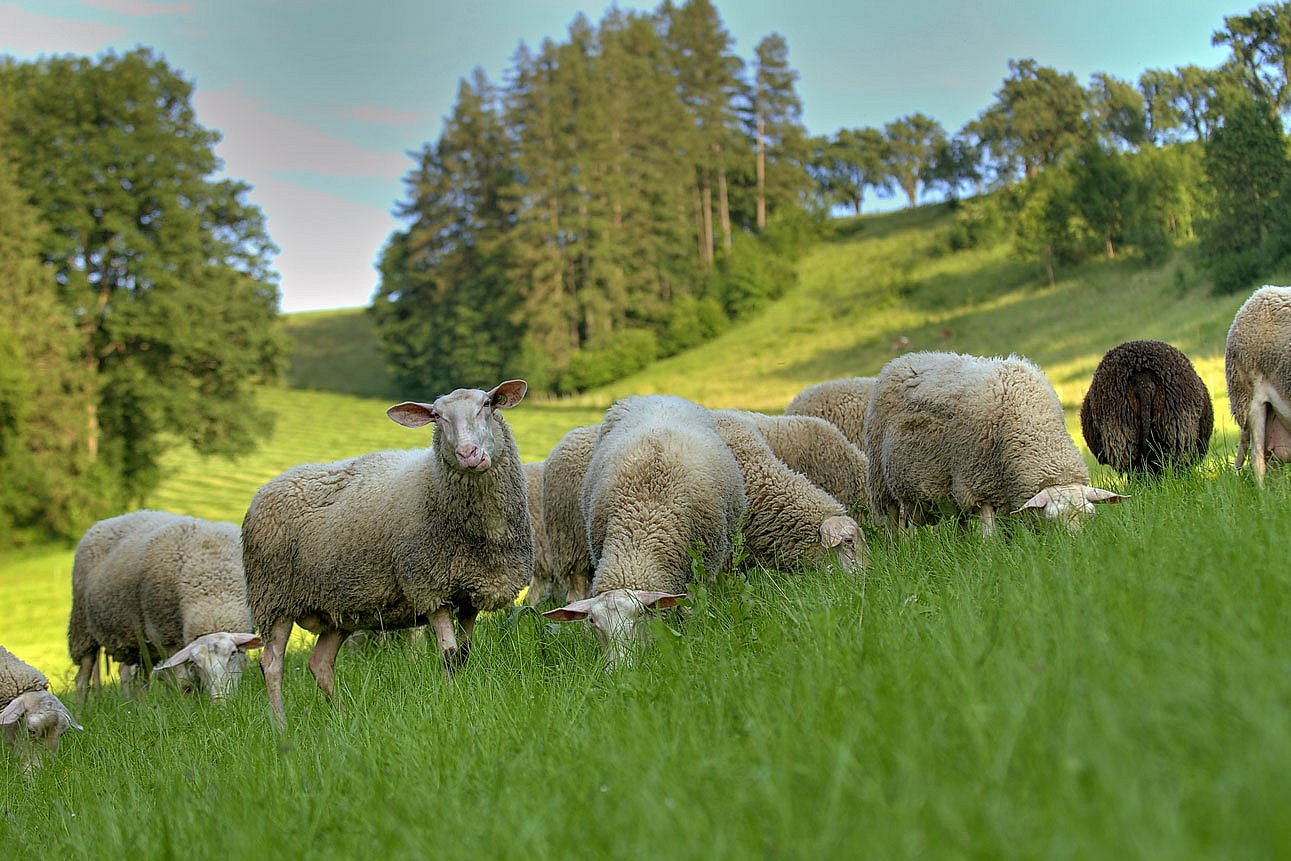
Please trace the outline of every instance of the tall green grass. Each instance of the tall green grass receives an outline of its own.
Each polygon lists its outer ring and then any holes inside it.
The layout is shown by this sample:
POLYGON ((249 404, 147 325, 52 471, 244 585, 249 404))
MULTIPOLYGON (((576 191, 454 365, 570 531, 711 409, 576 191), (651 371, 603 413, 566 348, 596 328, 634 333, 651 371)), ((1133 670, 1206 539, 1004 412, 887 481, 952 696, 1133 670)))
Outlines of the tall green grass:
POLYGON ((1291 517, 1291 476, 1277 475, 1266 493, 1214 462, 1207 470, 1131 487, 1132 500, 1105 508, 1079 535, 1015 525, 990 543, 952 523, 918 531, 896 546, 877 540, 866 577, 757 571, 699 586, 687 618, 658 621, 654 645, 632 669, 605 674, 589 629, 547 623, 528 610, 483 618, 469 666, 449 684, 434 657, 404 645, 344 652, 338 663, 339 703, 329 709, 315 690, 302 653, 289 654, 286 691, 289 728, 279 736, 271 728, 260 675, 250 671, 226 708, 159 686, 130 703, 110 689, 81 710, 87 731, 67 737, 59 757, 26 783, 8 758, 0 763, 0 836, 15 855, 34 850, 73 857, 280 857, 443 854, 453 857, 873 857, 1274 858, 1290 852, 1291 680, 1287 660, 1286 525, 1291 517))

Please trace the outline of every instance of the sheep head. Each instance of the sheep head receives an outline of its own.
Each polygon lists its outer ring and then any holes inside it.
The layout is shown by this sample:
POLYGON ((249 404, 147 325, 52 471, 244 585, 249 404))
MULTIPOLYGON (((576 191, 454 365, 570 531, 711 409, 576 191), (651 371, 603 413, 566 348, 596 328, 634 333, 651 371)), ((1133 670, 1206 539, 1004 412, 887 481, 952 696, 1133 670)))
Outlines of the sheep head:
POLYGON ((522 380, 511 380, 499 384, 487 392, 476 389, 459 389, 438 398, 431 404, 407 401, 388 408, 387 413, 392 420, 406 427, 417 428, 433 422, 440 436, 437 444, 446 452, 451 450, 461 471, 483 472, 489 469, 495 456, 495 438, 489 421, 496 409, 510 409, 520 403, 527 391, 527 383, 522 380))
POLYGON ((253 634, 238 632, 219 632, 200 636, 154 668, 154 673, 171 669, 183 680, 190 678, 187 664, 191 664, 196 673, 200 686, 208 691, 213 700, 217 702, 224 700, 235 690, 247 662, 246 650, 261 647, 261 638, 253 634))
POLYGON ((618 589, 605 592, 544 613, 545 617, 558 621, 580 621, 586 619, 593 629, 606 654, 609 666, 630 662, 633 650, 645 640, 645 630, 641 623, 648 610, 675 606, 679 600, 689 596, 684 593, 673 593, 628 589, 618 589))
POLYGON ((1094 504, 1107 502, 1118 503, 1128 497, 1111 491, 1079 484, 1070 484, 1043 488, 1013 513, 1017 514, 1030 510, 1040 511, 1046 520, 1059 519, 1072 530, 1078 530, 1085 519, 1096 514, 1094 504))

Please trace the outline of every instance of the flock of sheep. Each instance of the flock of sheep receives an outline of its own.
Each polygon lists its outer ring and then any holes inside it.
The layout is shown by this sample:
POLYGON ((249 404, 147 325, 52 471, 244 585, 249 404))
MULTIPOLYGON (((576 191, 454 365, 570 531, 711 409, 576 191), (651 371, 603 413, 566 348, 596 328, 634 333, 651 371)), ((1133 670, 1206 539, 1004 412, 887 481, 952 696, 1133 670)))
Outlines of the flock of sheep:
MULTIPOLYGON (((318 635, 308 665, 325 697, 332 698, 337 651, 352 632, 429 626, 449 676, 467 661, 477 615, 513 604, 526 585, 528 603, 558 602, 547 618, 588 621, 611 663, 627 661, 646 637, 641 623, 650 609, 676 605, 697 569, 715 576, 731 569, 739 546, 750 561, 782 570, 829 567, 855 572, 870 564, 866 539, 855 517, 872 517, 896 539, 903 529, 950 516, 976 515, 986 536, 994 531, 997 516, 1031 511, 1073 525, 1119 495, 1090 485, 1087 467, 1067 432, 1058 395, 1038 367, 1022 357, 989 358, 942 352, 914 352, 891 359, 877 376, 828 381, 804 390, 780 416, 705 407, 676 396, 629 396, 612 405, 599 424, 570 430, 542 463, 523 465, 502 411, 522 402, 527 384, 513 379, 488 390, 458 389, 430 403, 406 402, 388 409, 389 418, 409 428, 434 425, 430 448, 388 451, 290 469, 258 489, 240 527, 145 509, 101 521, 88 530, 75 551, 68 639, 79 698, 98 688, 101 652, 118 662, 126 692, 147 681, 146 668, 221 700, 237 685, 249 649, 264 646, 260 662, 274 718, 286 721, 281 689, 285 649, 294 624, 318 635)), ((1156 471, 1204 456, 1214 423, 1209 394, 1184 353, 1160 341, 1131 341, 1108 352, 1095 372, 1080 411, 1082 432, 1096 460, 1122 471, 1156 471)), ((1263 287, 1238 310, 1227 337, 1225 367, 1231 410, 1241 431, 1236 467, 1249 457, 1256 482, 1263 483, 1267 457, 1291 460, 1291 288, 1263 287)), ((29 771, 75 721, 39 672, 0 647, 0 728, 29 771)))

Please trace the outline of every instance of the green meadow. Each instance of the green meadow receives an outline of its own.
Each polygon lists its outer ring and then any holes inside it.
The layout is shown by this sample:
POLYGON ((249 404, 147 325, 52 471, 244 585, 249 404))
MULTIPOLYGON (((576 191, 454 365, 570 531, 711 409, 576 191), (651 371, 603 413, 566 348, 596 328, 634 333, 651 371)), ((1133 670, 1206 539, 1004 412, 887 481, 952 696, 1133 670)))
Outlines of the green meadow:
MULTIPOLYGON (((1270 858, 1291 855, 1291 660, 1286 649, 1291 590, 1287 559, 1291 474, 1273 474, 1263 492, 1231 468, 1235 434, 1223 386, 1223 336, 1244 295, 1215 297, 1186 252, 1155 268, 1125 260, 1068 270, 1054 289, 999 247, 949 252, 944 207, 845 221, 801 261, 799 283, 772 307, 704 346, 656 364, 611 388, 560 402, 531 398, 507 414, 525 460, 541 459, 568 428, 594 421, 619 394, 671 391, 711 405, 778 411, 803 386, 832 377, 874 373, 900 349, 940 349, 1031 356, 1054 380, 1079 445, 1076 411, 1092 370, 1105 350, 1128 338, 1161 337, 1188 352, 1215 398, 1216 434, 1202 466, 1149 483, 1094 468, 1094 481, 1130 494, 1126 503, 1104 507, 1079 535, 1012 522, 990 543, 952 522, 915 531, 896 544, 869 528, 874 563, 864 576, 747 570, 697 583, 685 612, 655 621, 652 646, 633 667, 605 673, 589 629, 550 623, 526 608, 482 618, 469 665, 449 683, 425 647, 402 639, 341 652, 337 703, 327 706, 306 669, 308 636, 289 651, 285 694, 289 726, 275 733, 255 663, 225 707, 160 685, 129 701, 113 685, 75 710, 85 726, 30 781, 0 755, 0 843, 16 854, 50 852, 69 857, 352 857, 360 853, 478 857, 1270 858)), ((359 311, 286 319, 301 357, 285 386, 260 393, 277 418, 266 444, 232 462, 174 450, 150 506, 236 522, 259 484, 291 465, 428 441, 383 416, 392 399, 429 399, 438 392, 393 393, 371 350, 372 329, 359 311)), ((0 642, 42 669, 66 697, 73 672, 64 647, 72 551, 61 546, 0 558, 0 642)))

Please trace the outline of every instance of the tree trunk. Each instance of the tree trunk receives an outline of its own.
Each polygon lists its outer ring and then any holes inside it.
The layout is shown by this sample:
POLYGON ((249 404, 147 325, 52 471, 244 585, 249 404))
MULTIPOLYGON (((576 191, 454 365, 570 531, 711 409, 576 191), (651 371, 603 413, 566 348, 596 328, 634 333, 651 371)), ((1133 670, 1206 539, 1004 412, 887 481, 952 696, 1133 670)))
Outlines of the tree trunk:
POLYGON ((707 169, 704 169, 701 174, 701 206, 702 228, 702 248, 703 262, 707 265, 711 265, 714 260, 714 238, 712 218, 712 191, 707 169))
POLYGON ((1107 260, 1114 260, 1116 256, 1115 250, 1110 232, 1105 237, 1105 252, 1107 260))
POLYGON ((766 226, 765 158, 766 154, 765 129, 765 120, 760 109, 757 115, 757 140, 756 183, 757 194, 756 209, 756 228, 760 233, 766 226))

